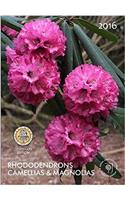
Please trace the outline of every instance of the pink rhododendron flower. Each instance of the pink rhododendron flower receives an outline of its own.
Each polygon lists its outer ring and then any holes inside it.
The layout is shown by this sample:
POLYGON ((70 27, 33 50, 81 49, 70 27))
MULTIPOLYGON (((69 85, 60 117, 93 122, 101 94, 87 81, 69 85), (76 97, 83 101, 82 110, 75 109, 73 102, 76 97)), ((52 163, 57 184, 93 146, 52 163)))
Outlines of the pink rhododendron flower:
POLYGON ((28 23, 26 23, 20 32, 18 36, 15 40, 14 43, 14 47, 16 51, 20 54, 23 54, 28 52, 39 55, 39 56, 44 57, 42 56, 47 56, 47 54, 50 54, 55 57, 59 56, 64 55, 65 45, 66 38, 65 37, 63 33, 60 29, 58 25, 54 22, 48 19, 40 19, 38 20, 32 21, 28 23))
POLYGON ((18 34, 19 33, 15 30, 5 25, 2 25, 1 28, 2 31, 6 33, 6 35, 7 35, 12 38, 15 38, 18 34))
POLYGON ((49 57, 44 57, 42 58, 36 55, 36 56, 31 54, 27 54, 21 55, 16 52, 15 49, 13 49, 8 46, 7 45, 6 50, 7 63, 10 67, 13 62, 17 64, 15 65, 20 65, 20 64, 22 61, 29 64, 30 63, 39 63, 37 64, 42 63, 40 64, 47 62, 47 61, 51 61, 51 59, 53 63, 53 60, 56 64, 56 61, 50 57, 48 56, 49 57))
MULTIPOLYGON (((40 103, 41 101, 50 99, 50 98, 54 97, 56 91, 57 91, 59 83, 60 83, 60 74, 58 71, 57 64, 56 66, 56 61, 43 59, 42 59, 40 63, 39 60, 35 60, 31 59, 28 55, 24 56, 23 56, 16 58, 15 62, 10 63, 10 65, 8 75, 8 83, 10 90, 15 97, 25 103, 30 104, 36 105, 40 103)), ((13 56, 10 58, 13 59, 13 56)))
POLYGON ((109 111, 115 108, 116 108, 118 100, 119 90, 117 85, 110 74, 110 73, 106 72, 102 67, 88 64, 83 64, 85 65, 81 65, 76 68, 66 77, 64 87, 64 99, 67 110, 80 115, 80 116, 89 117, 95 114, 100 114, 105 117, 109 114, 109 111))
POLYGON ((65 114, 54 118, 45 131, 45 145, 52 159, 58 162, 63 162, 67 163, 72 162, 73 166, 75 167, 82 166, 82 165, 92 161, 95 157, 100 147, 99 130, 96 128, 91 124, 87 122, 83 119, 76 115, 69 114, 65 114))
POLYGON ((16 51, 8 46, 6 48, 6 52, 7 64, 10 66, 13 62, 17 63, 21 62, 19 61, 22 60, 22 57, 16 53, 16 51))

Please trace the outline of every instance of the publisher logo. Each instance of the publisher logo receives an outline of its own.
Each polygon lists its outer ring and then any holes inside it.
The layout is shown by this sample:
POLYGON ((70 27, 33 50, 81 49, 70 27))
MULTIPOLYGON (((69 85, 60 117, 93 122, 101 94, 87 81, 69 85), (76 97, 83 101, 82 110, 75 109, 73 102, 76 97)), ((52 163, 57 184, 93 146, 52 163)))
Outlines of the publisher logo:
POLYGON ((30 143, 32 140, 33 136, 32 131, 27 127, 24 126, 17 128, 14 133, 14 139, 16 142, 18 144, 22 146, 24 146, 30 144, 30 143))
POLYGON ((111 177, 115 175, 117 173, 115 169, 116 168, 117 170, 117 164, 114 160, 108 159, 106 160, 105 160, 100 163, 100 168, 106 173, 101 172, 103 176, 111 176, 111 177))

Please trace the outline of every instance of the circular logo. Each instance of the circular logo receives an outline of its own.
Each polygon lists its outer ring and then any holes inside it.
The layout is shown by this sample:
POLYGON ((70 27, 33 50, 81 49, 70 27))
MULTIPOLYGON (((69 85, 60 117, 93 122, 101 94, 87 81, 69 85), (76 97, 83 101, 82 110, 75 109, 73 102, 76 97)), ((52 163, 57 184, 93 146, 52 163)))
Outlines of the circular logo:
POLYGON ((27 127, 24 126, 17 128, 14 133, 14 139, 16 142, 18 144, 22 146, 28 145, 32 140, 33 136, 32 131, 27 127))
POLYGON ((111 176, 111 177, 115 175, 116 174, 116 170, 114 170, 114 166, 117 170, 117 164, 114 160, 109 159, 102 161, 100 164, 100 168, 103 169, 104 172, 101 171, 102 175, 105 176, 111 176))

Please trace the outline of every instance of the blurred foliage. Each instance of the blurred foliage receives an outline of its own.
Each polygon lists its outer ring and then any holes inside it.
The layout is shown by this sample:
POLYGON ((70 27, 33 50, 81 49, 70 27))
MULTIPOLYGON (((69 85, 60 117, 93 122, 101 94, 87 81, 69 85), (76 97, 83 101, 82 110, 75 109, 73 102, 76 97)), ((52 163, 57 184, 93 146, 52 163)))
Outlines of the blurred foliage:
POLYGON ((111 116, 110 114, 109 119, 114 126, 114 128, 118 128, 119 129, 121 133, 125 135, 124 128, 124 119, 125 109, 123 108, 118 107, 118 108, 111 112, 111 116))
MULTIPOLYGON (((87 17, 86 15, 85 19, 92 23, 96 24, 98 26, 99 23, 111 23, 115 22, 117 24, 117 28, 115 29, 110 29, 110 32, 114 33, 118 38, 118 41, 116 43, 112 44, 112 42, 107 40, 107 39, 101 37, 97 34, 93 34, 89 31, 87 31, 87 33, 92 39, 92 41, 100 47, 111 60, 123 71, 124 71, 124 65, 125 61, 124 54, 124 20, 124 16, 89 16, 87 17)), ((87 54, 86 57, 87 59, 87 54)))
POLYGON ((1 70, 1 86, 2 90, 1 91, 1 95, 4 96, 9 93, 9 89, 7 83, 7 73, 3 70, 1 70))

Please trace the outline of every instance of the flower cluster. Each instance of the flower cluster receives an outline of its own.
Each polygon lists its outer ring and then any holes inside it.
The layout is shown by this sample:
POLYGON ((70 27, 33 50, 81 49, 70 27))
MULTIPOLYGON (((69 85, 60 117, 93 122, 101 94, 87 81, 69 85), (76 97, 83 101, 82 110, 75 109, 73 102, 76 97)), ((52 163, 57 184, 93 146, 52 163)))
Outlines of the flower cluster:
POLYGON ((54 96, 60 82, 60 77, 56 63, 56 61, 51 59, 51 60, 46 61, 46 59, 41 59, 41 62, 37 60, 32 60, 28 58, 30 57, 24 56, 20 57, 16 57, 15 61, 13 62, 12 62, 8 75, 8 84, 10 89, 13 94, 17 99, 21 99, 24 103, 26 103, 34 105, 39 104, 41 101, 49 99, 53 97, 54 96))
POLYGON ((86 64, 77 67, 66 77, 65 82, 63 89, 63 96, 66 108, 70 113, 54 118, 45 131, 45 137, 46 147, 48 151, 52 158, 58 162, 72 162, 74 167, 81 167, 82 165, 92 161, 95 157, 100 148, 99 129, 95 127, 95 123, 93 121, 93 116, 101 115, 104 117, 108 116, 110 110, 117 106, 119 90, 117 85, 109 73, 105 71, 102 67, 86 64))
POLYGON ((85 117, 90 117, 94 115, 95 114, 100 114, 105 117, 108 116, 110 110, 111 110, 117 106, 119 92, 118 87, 116 83, 113 79, 112 76, 101 67, 87 64, 85 64, 79 66, 69 74, 65 80, 64 89, 64 99, 67 110, 71 112, 79 115, 85 117))
POLYGON ((65 114, 54 118, 45 131, 45 136, 46 148, 48 149, 49 153, 53 159, 54 160, 58 162, 66 162, 64 163, 72 162, 73 166, 76 167, 82 166, 82 165, 92 161, 95 157, 100 147, 99 131, 98 128, 96 128, 91 124, 87 122, 83 119, 78 116, 69 114, 65 114))
POLYGON ((56 58, 58 56, 64 55, 65 46, 65 42, 66 40, 62 32, 57 24, 48 19, 42 19, 38 20, 29 22, 31 23, 26 23, 22 29, 20 33, 14 42, 14 47, 19 54, 23 54, 28 52, 27 51, 33 54, 33 55, 37 55, 39 54, 42 58, 43 56, 48 57, 48 54, 50 54, 54 57, 56 58))
POLYGON ((5 33, 7 33, 5 34, 12 38, 14 38, 18 35, 18 31, 15 30, 5 25, 3 25, 2 27, 1 25, 1 30, 5 33))
POLYGON ((32 21, 25 24, 21 31, 19 32, 18 36, 14 40, 14 48, 7 47, 6 52, 7 58, 7 62, 9 66, 8 80, 8 84, 11 91, 13 95, 24 103, 31 104, 35 105, 40 103, 41 101, 50 99, 54 96, 60 82, 60 74, 58 69, 57 64, 55 59, 59 56, 64 55, 66 38, 65 37, 57 24, 48 19, 44 19, 40 20, 32 21))

